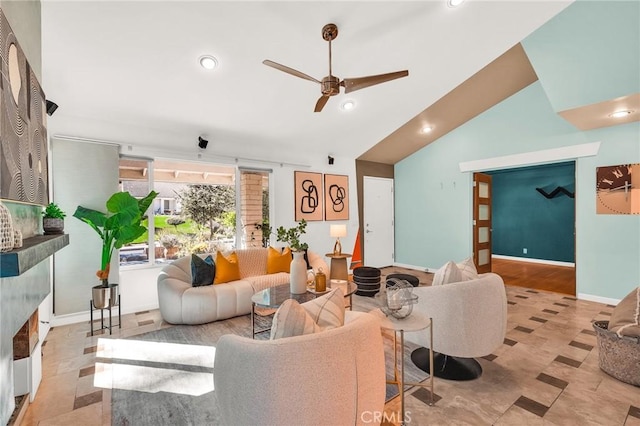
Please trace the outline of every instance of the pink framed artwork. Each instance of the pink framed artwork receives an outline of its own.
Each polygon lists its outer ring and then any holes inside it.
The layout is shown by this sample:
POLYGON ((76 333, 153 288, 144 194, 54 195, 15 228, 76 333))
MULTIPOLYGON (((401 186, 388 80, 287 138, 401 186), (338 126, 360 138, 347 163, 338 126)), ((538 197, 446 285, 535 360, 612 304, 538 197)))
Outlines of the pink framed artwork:
POLYGON ((304 220, 309 221, 323 221, 322 186, 322 173, 295 171, 294 176, 295 218, 296 221, 304 220))
POLYGON ((325 191, 324 195, 325 205, 325 220, 329 221, 336 220, 349 220, 349 197, 348 176, 344 175, 340 175, 324 174, 324 187, 325 191))

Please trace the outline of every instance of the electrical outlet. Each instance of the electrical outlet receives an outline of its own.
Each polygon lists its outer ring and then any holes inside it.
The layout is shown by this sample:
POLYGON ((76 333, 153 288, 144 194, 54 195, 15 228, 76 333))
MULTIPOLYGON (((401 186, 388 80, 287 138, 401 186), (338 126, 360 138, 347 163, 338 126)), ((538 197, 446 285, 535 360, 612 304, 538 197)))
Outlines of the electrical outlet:
POLYGON ((523 254, 527 254, 528 253, 528 249, 527 248, 523 248, 523 254))

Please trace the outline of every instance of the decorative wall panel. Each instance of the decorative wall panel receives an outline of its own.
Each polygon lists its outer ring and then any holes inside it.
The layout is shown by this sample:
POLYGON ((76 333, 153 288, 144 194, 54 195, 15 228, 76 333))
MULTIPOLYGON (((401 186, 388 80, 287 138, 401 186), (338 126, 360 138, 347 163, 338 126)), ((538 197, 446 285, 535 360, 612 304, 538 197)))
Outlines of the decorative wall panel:
POLYGON ((44 205, 48 204, 47 142, 46 125, 45 96, 36 77, 27 60, 2 10, 0 9, 0 142, 1 146, 0 167, 0 198, 34 204, 44 205))

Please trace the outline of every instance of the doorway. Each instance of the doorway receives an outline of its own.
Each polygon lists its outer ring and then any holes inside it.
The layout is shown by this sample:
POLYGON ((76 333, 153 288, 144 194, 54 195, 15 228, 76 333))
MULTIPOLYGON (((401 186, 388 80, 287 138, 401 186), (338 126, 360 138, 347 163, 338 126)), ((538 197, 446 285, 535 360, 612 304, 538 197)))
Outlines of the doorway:
POLYGON ((491 246, 493 266, 492 271, 502 276, 506 284, 573 295, 576 295, 575 270, 575 161, 539 165, 482 172, 491 176, 491 246))
POLYGON ((393 265, 394 261, 394 210, 393 187, 393 179, 364 176, 363 182, 363 191, 364 195, 363 208, 364 264, 373 267, 383 267, 393 265))

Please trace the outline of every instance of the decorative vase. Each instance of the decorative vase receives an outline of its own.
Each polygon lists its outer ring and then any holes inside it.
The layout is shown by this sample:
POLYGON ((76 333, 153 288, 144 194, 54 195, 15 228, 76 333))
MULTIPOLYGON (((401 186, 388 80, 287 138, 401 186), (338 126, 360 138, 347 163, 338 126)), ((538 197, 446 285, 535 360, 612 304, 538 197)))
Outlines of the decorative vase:
POLYGON ((118 305, 118 297, 119 289, 118 284, 110 284, 106 283, 92 287, 92 298, 93 304, 96 309, 104 309, 118 305))
POLYGON ((0 202, 0 252, 11 251, 14 247, 15 242, 14 229, 11 216, 8 209, 0 202))
POLYGON ((64 234, 64 220, 59 218, 47 218, 46 216, 43 220, 43 225, 44 235, 49 235, 64 234))
POLYGON ((304 251, 293 251, 293 259, 290 265, 290 292, 293 294, 304 294, 307 290, 307 269, 306 262, 304 259, 304 251))

